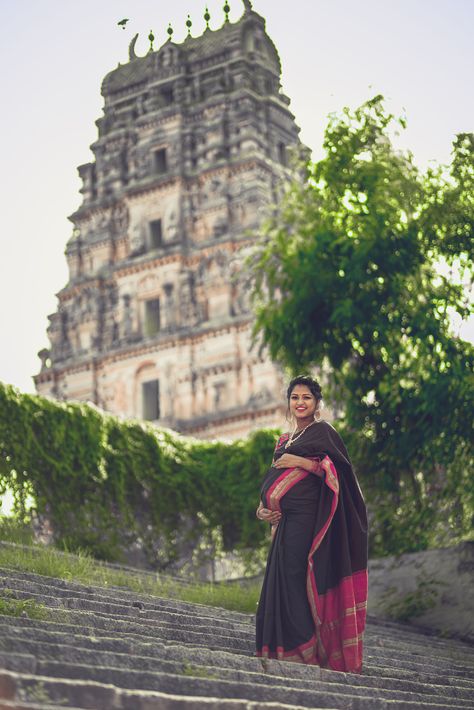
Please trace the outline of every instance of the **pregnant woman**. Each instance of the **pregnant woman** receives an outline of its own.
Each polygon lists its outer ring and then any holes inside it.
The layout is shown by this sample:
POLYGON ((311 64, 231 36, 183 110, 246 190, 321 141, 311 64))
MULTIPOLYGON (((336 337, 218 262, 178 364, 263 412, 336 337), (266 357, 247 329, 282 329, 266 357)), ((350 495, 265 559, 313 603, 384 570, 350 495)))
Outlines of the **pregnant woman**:
POLYGON ((264 479, 257 517, 271 524, 272 538, 256 619, 256 636, 257 656, 320 665, 334 670, 360 672, 362 667, 362 639, 365 626, 367 599, 367 519, 365 503, 343 441, 331 424, 319 418, 322 395, 318 382, 306 375, 291 380, 287 393, 289 412, 296 423, 293 433, 282 435, 276 445, 273 462, 264 479))

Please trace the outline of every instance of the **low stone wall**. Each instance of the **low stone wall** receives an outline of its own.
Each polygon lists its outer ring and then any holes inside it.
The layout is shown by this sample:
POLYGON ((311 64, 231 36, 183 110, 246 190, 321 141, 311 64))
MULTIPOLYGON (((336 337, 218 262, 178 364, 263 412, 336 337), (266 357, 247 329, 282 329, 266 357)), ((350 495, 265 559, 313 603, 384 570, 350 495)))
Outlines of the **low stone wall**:
POLYGON ((456 633, 467 640, 474 641, 474 542, 465 542, 455 547, 369 560, 369 598, 368 613, 380 618, 396 618, 443 632, 456 633))

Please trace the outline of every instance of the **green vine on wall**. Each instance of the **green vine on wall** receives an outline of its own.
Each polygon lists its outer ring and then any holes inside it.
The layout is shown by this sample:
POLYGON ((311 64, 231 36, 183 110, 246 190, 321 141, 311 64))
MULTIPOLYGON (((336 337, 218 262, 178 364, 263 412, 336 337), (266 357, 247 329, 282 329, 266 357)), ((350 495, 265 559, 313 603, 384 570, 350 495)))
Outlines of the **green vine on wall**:
POLYGON ((212 539, 216 529, 220 530, 224 549, 262 547, 267 531, 255 518, 260 483, 272 454, 277 432, 267 430, 255 432, 246 439, 229 444, 196 440, 138 421, 123 421, 88 404, 56 401, 36 395, 23 394, 14 388, 0 383, 0 494, 10 489, 14 495, 16 512, 22 517, 28 516, 27 500, 33 500, 35 515, 47 518, 54 532, 55 543, 73 550, 84 549, 100 558, 121 560, 124 551, 137 544, 145 551, 151 564, 166 566, 178 553, 179 543, 187 536, 195 540, 212 539))

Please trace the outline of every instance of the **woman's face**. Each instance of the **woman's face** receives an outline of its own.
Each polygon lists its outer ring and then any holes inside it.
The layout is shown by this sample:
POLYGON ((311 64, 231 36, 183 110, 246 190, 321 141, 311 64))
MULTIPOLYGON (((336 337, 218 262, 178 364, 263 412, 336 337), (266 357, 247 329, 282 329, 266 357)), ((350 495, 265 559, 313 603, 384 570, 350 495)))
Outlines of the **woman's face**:
POLYGON ((291 393, 289 402, 291 415, 297 420, 313 419, 316 411, 317 403, 315 398, 308 387, 306 385, 296 384, 291 393))

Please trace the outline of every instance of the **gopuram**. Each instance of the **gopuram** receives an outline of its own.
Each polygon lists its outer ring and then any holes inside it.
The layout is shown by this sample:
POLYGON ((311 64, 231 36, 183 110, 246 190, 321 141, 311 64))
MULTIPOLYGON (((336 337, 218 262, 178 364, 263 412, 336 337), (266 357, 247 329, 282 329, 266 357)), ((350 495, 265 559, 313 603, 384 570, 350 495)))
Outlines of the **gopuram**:
POLYGON ((97 121, 98 138, 91 148, 95 160, 78 168, 82 183, 82 204, 70 218, 74 229, 65 249, 70 280, 58 294, 58 310, 49 317, 50 348, 40 351, 41 371, 34 379, 38 393, 60 399, 89 401, 115 414, 146 419, 196 437, 234 439, 260 427, 282 425, 284 387, 281 371, 257 348, 251 348, 252 317, 241 252, 253 242, 265 215, 277 201, 282 182, 290 176, 289 154, 300 147, 299 132, 280 84, 281 67, 277 50, 265 30, 265 21, 246 0, 243 16, 236 22, 229 22, 229 4, 224 4, 224 23, 212 31, 206 9, 206 29, 200 37, 192 37, 189 16, 185 41, 176 44, 168 27, 169 40, 155 51, 151 33, 149 52, 142 58, 135 53, 136 36, 129 46, 129 61, 109 73, 102 82, 103 114, 97 121))

